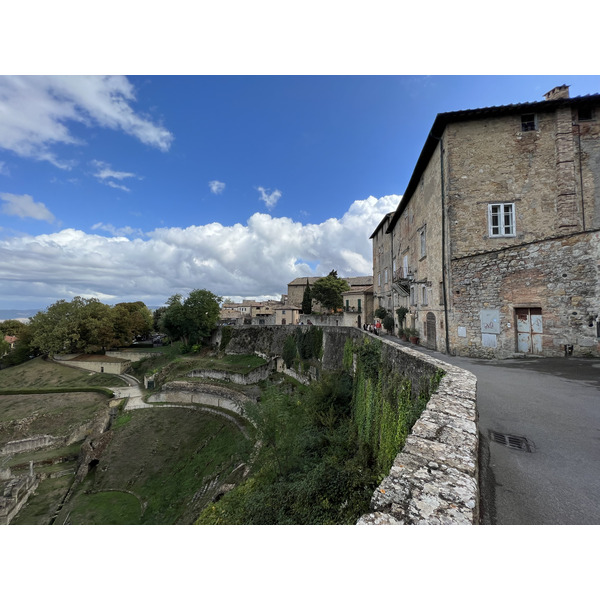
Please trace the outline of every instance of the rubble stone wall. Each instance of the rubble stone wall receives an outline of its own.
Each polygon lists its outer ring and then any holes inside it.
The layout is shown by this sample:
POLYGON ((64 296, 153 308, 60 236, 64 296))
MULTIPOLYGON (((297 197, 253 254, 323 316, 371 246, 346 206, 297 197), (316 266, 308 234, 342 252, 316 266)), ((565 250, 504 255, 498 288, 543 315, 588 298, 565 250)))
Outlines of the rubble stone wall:
POLYGON ((547 356, 565 356, 565 346, 571 346, 574 356, 600 356, 600 338, 597 333, 600 314, 600 231, 592 231, 501 250, 452 261, 452 303, 455 316, 454 323, 449 332, 451 345, 459 355, 506 358, 517 354, 517 333, 515 309, 521 307, 536 307, 541 309, 542 323, 542 355, 547 356), (481 315, 482 310, 498 312, 497 334, 488 334, 489 347, 484 344, 481 315))

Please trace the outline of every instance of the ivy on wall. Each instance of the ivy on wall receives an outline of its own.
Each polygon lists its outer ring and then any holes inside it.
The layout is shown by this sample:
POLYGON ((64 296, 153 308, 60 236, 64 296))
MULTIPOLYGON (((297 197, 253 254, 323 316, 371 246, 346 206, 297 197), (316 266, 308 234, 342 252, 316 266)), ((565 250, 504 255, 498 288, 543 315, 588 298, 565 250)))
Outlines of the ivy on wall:
POLYGON ((282 356, 287 368, 293 367, 301 371, 306 370, 313 364, 318 367, 317 362, 323 357, 323 330, 319 327, 311 326, 304 330, 300 328, 296 328, 295 332, 287 336, 285 340, 282 356))
POLYGON ((225 351, 233 335, 233 330, 231 326, 225 326, 221 328, 222 335, 219 350, 221 351, 225 351))
POLYGON ((377 466, 377 471, 383 476, 388 473, 395 457, 402 448, 411 429, 425 407, 431 395, 436 389, 443 372, 438 372, 431 378, 420 382, 420 392, 414 395, 410 379, 401 376, 390 367, 382 364, 381 350, 382 342, 366 339, 361 343, 354 343, 349 338, 345 343, 343 365, 346 370, 351 369, 356 355, 352 403, 352 413, 360 441, 368 446, 377 466))

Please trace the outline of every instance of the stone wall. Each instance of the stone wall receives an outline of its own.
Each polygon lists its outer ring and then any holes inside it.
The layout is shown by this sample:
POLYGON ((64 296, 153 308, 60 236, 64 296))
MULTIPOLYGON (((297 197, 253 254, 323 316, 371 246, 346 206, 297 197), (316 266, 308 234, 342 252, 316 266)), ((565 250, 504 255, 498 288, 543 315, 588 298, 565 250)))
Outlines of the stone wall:
MULTIPOLYGON (((473 374, 423 354, 355 328, 323 327, 322 368, 326 370, 341 369, 343 362, 345 342, 349 335, 356 342, 366 337, 382 342, 382 360, 401 376, 410 379, 413 393, 418 394, 422 385, 441 369, 445 374, 407 440, 404 448, 398 455, 389 474, 378 487, 373 496, 370 513, 361 517, 358 524, 479 524, 477 407, 476 409, 476 379, 473 374)), ((269 356, 280 356, 286 336, 291 332, 287 325, 269 328, 234 328, 229 346, 240 353, 252 351, 269 356)))
POLYGON ((517 339, 515 309, 521 307, 540 307, 542 317, 541 354, 548 356, 565 356, 565 346, 572 346, 573 356, 600 356, 600 339, 598 335, 598 321, 600 313, 600 232, 596 231, 569 235, 559 239, 543 241, 452 261, 453 284, 452 293, 455 324, 449 331, 451 346, 460 355, 507 358, 517 353, 517 339), (488 333, 482 330, 482 311, 496 312, 498 321, 488 333))
POLYGON ((0 525, 8 525, 27 501, 30 496, 37 488, 41 479, 30 470, 30 474, 12 478, 4 484, 3 494, 0 497, 0 525))
POLYGON ((122 359, 129 361, 134 362, 147 358, 155 356, 162 354, 161 353, 139 350, 122 350, 120 351, 109 351, 105 352, 105 356, 122 359))
POLYGON ((424 373, 441 369, 445 372, 437 391, 433 394, 421 416, 413 427, 403 449, 396 457, 389 474, 375 490, 371 503, 371 513, 362 516, 358 523, 362 525, 395 524, 479 524, 480 512, 478 482, 478 444, 476 394, 476 377, 471 373, 383 339, 389 359, 408 364, 414 371, 422 368, 424 373))
POLYGON ((244 404, 252 401, 249 397, 235 390, 221 386, 198 382, 193 382, 173 381, 165 384, 160 392, 149 397, 147 401, 153 403, 200 404, 229 410, 238 414, 244 414, 244 404))
POLYGON ((186 375, 189 377, 197 377, 207 379, 211 379, 230 382, 243 385, 253 385, 268 378, 273 371, 277 370, 277 361, 274 358, 265 365, 258 367, 247 373, 235 373, 226 371, 206 369, 198 369, 191 371, 186 375))
POLYGON ((9 454, 26 452, 64 443, 65 438, 59 438, 49 435, 40 435, 29 438, 18 440, 8 441, 0 450, 0 456, 9 454))

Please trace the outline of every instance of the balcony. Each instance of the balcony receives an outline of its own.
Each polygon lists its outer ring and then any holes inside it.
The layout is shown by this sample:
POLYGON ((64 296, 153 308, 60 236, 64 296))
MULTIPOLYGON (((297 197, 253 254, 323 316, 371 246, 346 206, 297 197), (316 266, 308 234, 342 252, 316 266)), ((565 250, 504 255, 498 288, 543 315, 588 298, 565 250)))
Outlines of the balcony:
POLYGON ((400 267, 393 272, 392 287, 397 293, 403 296, 408 296, 410 292, 410 284, 415 280, 415 275, 411 268, 400 267))

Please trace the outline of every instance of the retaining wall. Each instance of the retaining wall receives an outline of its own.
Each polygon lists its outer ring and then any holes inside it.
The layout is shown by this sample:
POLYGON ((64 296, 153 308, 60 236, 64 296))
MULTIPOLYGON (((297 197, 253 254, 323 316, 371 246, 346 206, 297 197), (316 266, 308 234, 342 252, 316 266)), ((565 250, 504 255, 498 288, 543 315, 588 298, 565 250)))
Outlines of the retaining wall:
MULTIPOLYGON (((441 369, 445 374, 394 462, 389 474, 376 489, 371 500, 371 512, 361 517, 357 524, 479 524, 478 447, 476 391, 476 378, 472 373, 356 328, 346 327, 323 327, 323 342, 322 369, 333 370, 342 368, 345 341, 349 336, 358 341, 368 337, 382 342, 382 359, 403 377, 410 379, 413 393, 418 394, 421 386, 441 369)), ((282 355, 285 339, 293 330, 291 325, 258 327, 246 326, 234 328, 231 339, 225 351, 230 354, 254 352, 273 357, 282 355)), ((220 343, 220 332, 216 332, 213 343, 220 343)))
POLYGON ((189 377, 195 377, 212 379, 230 382, 243 385, 253 385, 268 378, 273 371, 277 370, 277 359, 272 359, 265 365, 256 368, 246 374, 229 372, 225 371, 206 369, 199 369, 191 371, 186 375, 189 377))
POLYGON ((216 385, 192 382, 173 381, 165 384, 160 392, 154 394, 148 398, 147 403, 154 403, 199 404, 206 406, 212 406, 229 410, 241 415, 244 414, 243 406, 247 402, 253 402, 249 397, 235 390, 216 385))

